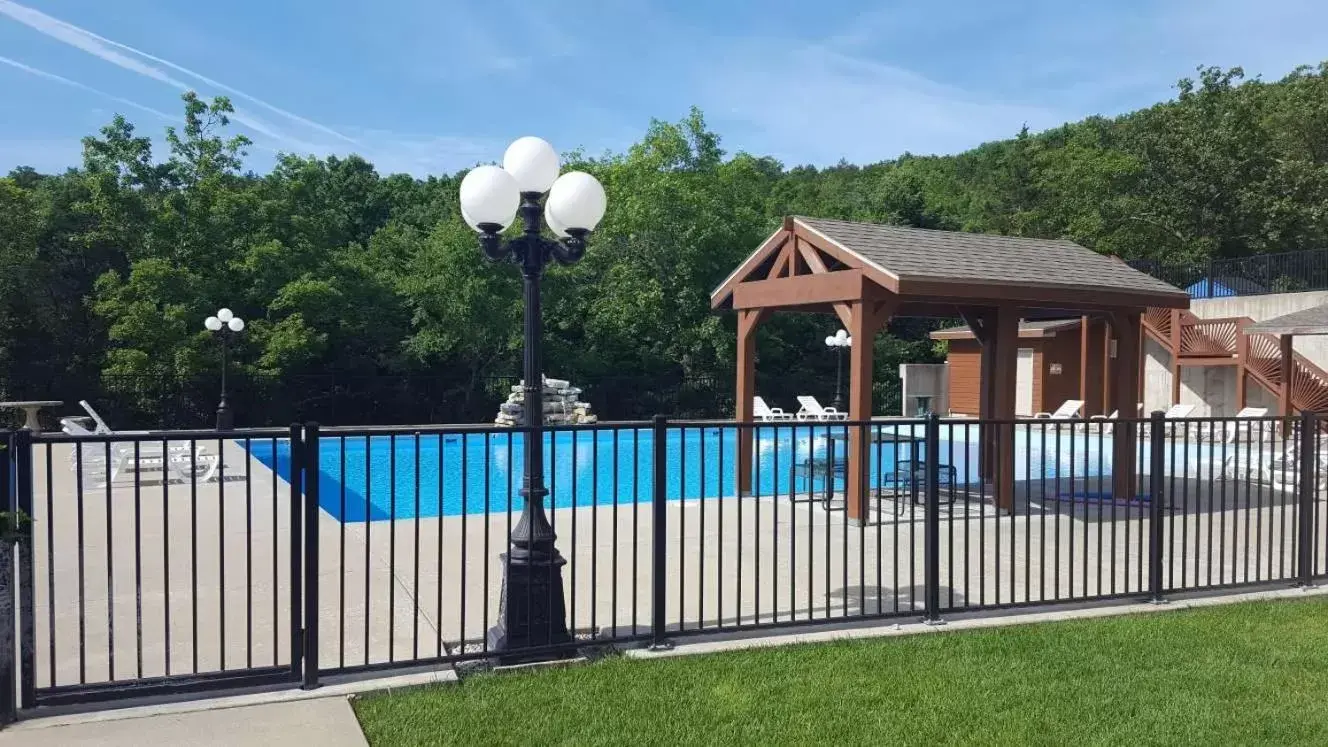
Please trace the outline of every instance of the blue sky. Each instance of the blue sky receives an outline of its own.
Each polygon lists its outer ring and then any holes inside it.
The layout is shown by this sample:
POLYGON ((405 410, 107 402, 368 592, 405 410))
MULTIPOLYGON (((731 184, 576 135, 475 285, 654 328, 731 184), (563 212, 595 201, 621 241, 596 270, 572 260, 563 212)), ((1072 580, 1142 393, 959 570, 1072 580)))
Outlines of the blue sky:
POLYGON ((1172 96, 1174 82, 1201 64, 1234 65, 1275 80, 1296 65, 1328 58, 1328 4, 1320 0, 1075 0, 880 2, 773 0, 730 2, 723 0, 375 0, 232 0, 226 3, 150 0, 0 0, 0 174, 21 163, 52 171, 79 162, 79 139, 121 112, 154 137, 178 118, 180 90, 230 95, 238 110, 237 128, 255 140, 248 166, 266 171, 277 152, 363 154, 385 172, 436 174, 499 158, 507 142, 523 134, 540 134, 562 150, 622 150, 641 137, 651 117, 674 121, 698 104, 728 150, 773 155, 788 164, 880 161, 904 153, 950 153, 1014 134, 1025 122, 1034 131, 1095 113, 1116 114, 1172 96))

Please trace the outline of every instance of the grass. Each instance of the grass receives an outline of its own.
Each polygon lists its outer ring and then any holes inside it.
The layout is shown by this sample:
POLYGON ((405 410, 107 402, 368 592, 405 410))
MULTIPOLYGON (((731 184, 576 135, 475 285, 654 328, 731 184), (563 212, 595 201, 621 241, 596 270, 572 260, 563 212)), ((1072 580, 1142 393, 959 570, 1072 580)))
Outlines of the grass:
POLYGON ((371 745, 439 744, 958 744, 1323 744, 1328 727, 1328 602, 1320 598, 1244 604, 1164 613, 886 639, 848 641, 648 661, 609 658, 589 665, 469 677, 464 683, 369 696, 355 701, 355 709, 371 745))

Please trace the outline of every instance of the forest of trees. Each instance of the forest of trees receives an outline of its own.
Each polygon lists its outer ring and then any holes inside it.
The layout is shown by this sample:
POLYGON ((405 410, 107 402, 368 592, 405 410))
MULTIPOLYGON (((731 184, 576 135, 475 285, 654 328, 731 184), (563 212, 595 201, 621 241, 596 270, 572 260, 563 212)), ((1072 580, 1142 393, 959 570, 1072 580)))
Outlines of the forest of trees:
MULTIPOLYGON (((224 304, 249 322, 235 349, 238 424, 258 426, 314 417, 331 424, 473 420, 492 416, 498 389, 519 373, 521 304, 515 268, 486 264, 456 208, 460 174, 420 178, 382 174, 361 158, 283 156, 267 175, 242 170, 247 140, 228 130, 229 101, 185 94, 182 126, 167 129, 165 158, 122 116, 83 141, 83 166, 53 176, 18 167, 0 181, 0 399, 95 399, 125 426, 205 426, 215 405, 219 349, 201 321, 224 304)), ((708 311, 708 293, 789 214, 1073 240, 1106 254, 1182 262, 1328 247, 1328 64, 1298 69, 1279 81, 1245 80, 1241 69, 1206 68, 1178 84, 1177 98, 1118 118, 1093 117, 1037 134, 1027 132, 953 156, 903 156, 867 166, 793 167, 745 152, 727 156, 697 110, 676 124, 655 122, 627 153, 596 158, 571 153, 566 160, 599 176, 609 194, 609 210, 582 263, 552 270, 546 283, 547 372, 581 384, 604 417, 641 417, 657 411, 720 415, 732 385, 734 321, 708 311)), ((829 397, 835 362, 821 341, 837 327, 831 317, 782 314, 763 327, 758 368, 777 401, 795 389, 829 397)), ((922 324, 902 320, 877 342, 878 371, 935 355, 922 324)))

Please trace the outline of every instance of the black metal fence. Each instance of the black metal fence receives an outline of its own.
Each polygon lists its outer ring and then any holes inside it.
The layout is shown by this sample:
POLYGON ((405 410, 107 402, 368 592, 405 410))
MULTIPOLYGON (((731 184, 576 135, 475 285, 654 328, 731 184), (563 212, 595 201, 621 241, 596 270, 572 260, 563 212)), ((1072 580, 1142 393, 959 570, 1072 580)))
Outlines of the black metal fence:
MULTIPOLYGON (((865 422, 638 421, 549 428, 545 434, 547 510, 566 564, 560 569, 570 643, 515 651, 529 656, 611 645, 660 644, 691 634, 885 618, 939 619, 966 611, 1127 598, 1270 584, 1306 584, 1327 573, 1322 430, 1313 413, 1298 418, 1093 420, 894 419, 865 422)), ((522 505, 518 496, 525 430, 487 427, 325 428, 312 424, 281 429, 143 432, 81 436, 12 432, 5 434, 7 505, 32 517, 31 533, 17 533, 19 585, 2 590, 21 621, 18 645, 0 652, 0 668, 16 666, 21 689, 8 701, 25 707, 203 688, 283 682, 311 687, 332 674, 491 658, 509 542, 522 505)))
POLYGON ((1188 263, 1176 263, 1145 259, 1128 262, 1131 266, 1178 287, 1189 291, 1193 298, 1207 298, 1255 295, 1328 289, 1328 250, 1309 250, 1274 254, 1266 254, 1226 259, 1211 259, 1206 262, 1188 263))

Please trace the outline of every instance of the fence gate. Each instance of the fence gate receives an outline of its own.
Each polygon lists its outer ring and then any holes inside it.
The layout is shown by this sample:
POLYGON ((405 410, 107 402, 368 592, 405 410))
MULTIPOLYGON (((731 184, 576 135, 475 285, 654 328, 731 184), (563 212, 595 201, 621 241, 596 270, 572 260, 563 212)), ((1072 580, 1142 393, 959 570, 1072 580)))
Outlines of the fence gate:
POLYGON ((303 511, 300 429, 233 430, 220 437, 216 431, 87 435, 7 433, 15 506, 31 517, 31 537, 18 542, 20 707, 26 707, 295 681, 302 675, 301 614, 303 511))

